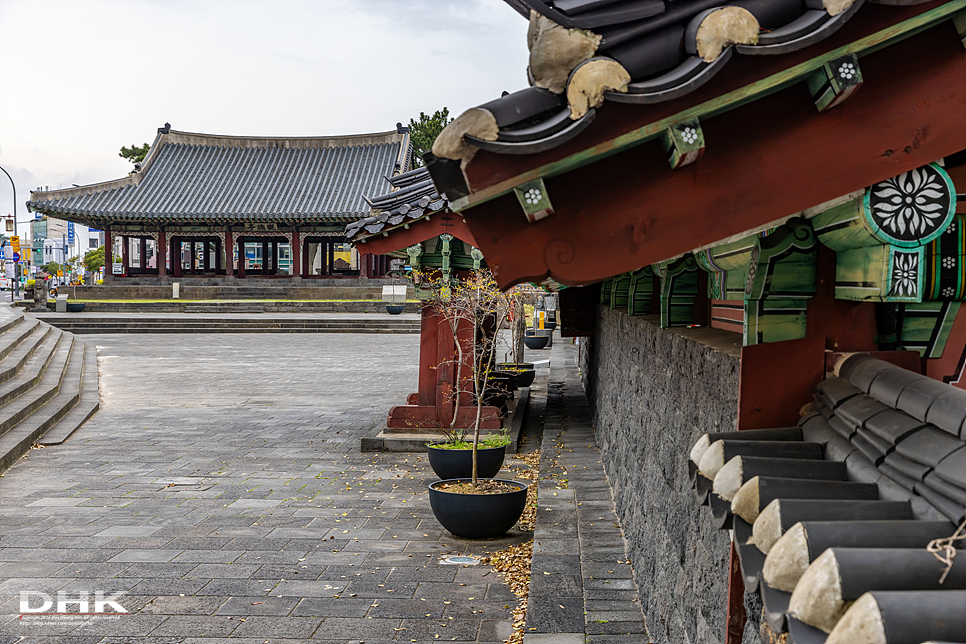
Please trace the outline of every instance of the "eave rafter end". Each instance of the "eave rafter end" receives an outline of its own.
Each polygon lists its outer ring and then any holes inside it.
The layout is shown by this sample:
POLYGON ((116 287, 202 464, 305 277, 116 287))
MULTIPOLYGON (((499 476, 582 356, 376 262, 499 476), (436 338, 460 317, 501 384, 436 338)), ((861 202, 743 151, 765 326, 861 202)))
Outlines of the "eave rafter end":
POLYGON ((695 162, 703 155, 705 148, 705 141, 703 131, 697 118, 692 118, 678 123, 665 129, 662 135, 662 142, 664 149, 668 156, 668 162, 673 170, 695 162))
POLYGON ((533 223, 551 215, 554 211, 543 179, 536 179, 514 187, 513 190, 529 222, 533 223))
POLYGON ((863 81, 857 54, 851 53, 838 58, 828 61, 806 78, 806 84, 819 112, 823 112, 842 103, 860 87, 863 81))

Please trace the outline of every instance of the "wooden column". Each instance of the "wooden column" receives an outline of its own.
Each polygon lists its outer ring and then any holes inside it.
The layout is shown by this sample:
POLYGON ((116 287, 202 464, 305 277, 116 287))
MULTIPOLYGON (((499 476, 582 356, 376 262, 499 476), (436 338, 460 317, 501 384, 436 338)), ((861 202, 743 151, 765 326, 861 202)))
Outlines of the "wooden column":
POLYGON ((271 241, 271 256, 272 254, 271 273, 273 275, 278 275, 279 273, 278 242, 276 238, 271 241))
POLYGON ((222 246, 220 238, 215 238, 214 242, 215 254, 215 265, 214 269, 216 273, 220 272, 222 268, 222 246))
POLYGON ((325 275, 330 275, 334 274, 334 244, 330 238, 327 242, 327 266, 325 271, 323 271, 325 275))
POLYGON ((123 273, 126 277, 128 275, 129 265, 129 257, 130 253, 129 248, 129 237, 125 235, 122 238, 122 255, 123 273))
POLYGON ((293 264, 292 263, 291 275, 294 277, 302 277, 302 259, 300 251, 300 236, 297 227, 293 227, 292 240, 290 251, 293 264))
POLYGON ((261 272, 263 276, 268 274, 268 240, 263 239, 261 243, 262 254, 261 263, 261 272))
POLYGON ((104 246, 105 250, 104 269, 104 279, 105 283, 109 282, 113 277, 113 266, 114 254, 113 239, 111 235, 111 230, 109 225, 104 227, 105 242, 104 246))
POLYGON ((245 242, 244 237, 239 237, 236 243, 238 250, 238 271, 237 273, 239 278, 245 278, 245 266, 246 262, 245 251, 245 242))
POLYGON ((360 276, 364 277, 368 277, 370 274, 370 265, 373 260, 373 255, 365 255, 360 257, 360 276))
POLYGON ((142 237, 140 240, 140 246, 139 253, 140 251, 139 265, 142 270, 146 268, 147 266, 146 256, 147 252, 147 238, 142 237))
POLYGON ((171 263, 172 273, 174 277, 182 277, 182 239, 174 235, 171 240, 171 263))
POLYGON ((156 250, 156 263, 158 267, 158 276, 167 276, 167 253, 166 234, 163 228, 159 228, 158 239, 156 250))
POLYGON ((202 267, 202 273, 207 273, 211 269, 210 256, 210 239, 205 238, 200 242, 203 244, 202 267))
POLYGON ((232 276, 235 268, 233 255, 234 255, 235 246, 233 242, 232 234, 231 230, 226 230, 225 235, 224 254, 225 252, 225 266, 226 276, 232 276))
POLYGON ((303 278, 311 275, 312 268, 311 264, 309 260, 309 244, 307 240, 302 249, 302 274, 301 274, 303 278))

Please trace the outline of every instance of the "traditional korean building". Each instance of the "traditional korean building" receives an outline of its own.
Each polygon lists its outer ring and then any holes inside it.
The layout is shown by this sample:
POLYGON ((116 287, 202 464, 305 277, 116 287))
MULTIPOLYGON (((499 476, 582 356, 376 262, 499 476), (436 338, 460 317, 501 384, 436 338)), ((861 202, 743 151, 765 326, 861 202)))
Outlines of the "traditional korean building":
POLYGON ((901 642, 966 639, 966 593, 959 563, 939 586, 944 564, 926 568, 926 543, 937 535, 951 536, 966 517, 966 307, 966 50, 966 1, 890 2, 824 0, 680 1, 508 0, 529 22, 530 86, 469 110, 443 131, 426 160, 435 186, 472 233, 502 287, 530 281, 559 284, 563 335, 577 336, 582 375, 653 642, 901 642), (764 563, 779 540, 787 557, 770 568, 764 563), (711 513, 695 508, 693 482, 711 513), (914 535, 886 542, 871 534, 914 535))
POLYGON ((139 284, 161 283, 170 278, 215 281, 255 278, 286 279, 299 284, 302 280, 325 279, 349 280, 384 276, 389 264, 383 256, 359 257, 343 234, 345 224, 368 214, 369 208, 362 195, 378 193, 386 177, 409 169, 411 151, 407 127, 384 133, 322 137, 238 137, 173 131, 167 123, 159 132, 145 159, 126 177, 109 182, 57 190, 32 192, 29 210, 103 230, 120 261, 107 270, 109 280, 122 284, 135 278, 139 284))
MULTIPOLYGON (((448 201, 437 191, 426 167, 389 177, 392 191, 367 200, 372 204, 372 215, 347 225, 345 233, 363 256, 396 254, 412 269, 437 272, 446 280, 456 280, 486 265, 475 239, 461 217, 451 211, 448 201)), ((471 382, 473 345, 476 340, 476 330, 470 323, 462 324, 454 335, 451 325, 431 305, 421 309, 421 335, 417 391, 410 395, 405 403, 393 406, 389 411, 385 431, 362 442, 365 450, 405 450, 438 438, 442 428, 469 428, 474 426, 477 414, 473 401, 471 382), (457 371, 458 360, 457 343, 462 344, 463 366, 457 371)), ((485 405, 481 411, 481 429, 492 432, 502 426, 500 409, 485 405)), ((415 293, 422 300, 426 295, 416 283, 415 293)))

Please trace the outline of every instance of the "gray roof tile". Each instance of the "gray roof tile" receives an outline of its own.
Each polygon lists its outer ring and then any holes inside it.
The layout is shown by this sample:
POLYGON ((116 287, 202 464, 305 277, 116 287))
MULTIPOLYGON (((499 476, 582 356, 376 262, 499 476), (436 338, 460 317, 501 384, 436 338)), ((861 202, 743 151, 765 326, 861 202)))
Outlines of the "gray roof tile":
POLYGON ((188 220, 193 221, 263 219, 293 221, 347 221, 367 214, 369 209, 362 195, 378 190, 385 176, 398 169, 408 156, 408 133, 397 132, 339 137, 299 138, 266 138, 226 137, 178 132, 161 132, 143 164, 143 169, 124 179, 90 186, 31 194, 30 209, 70 220, 188 220))

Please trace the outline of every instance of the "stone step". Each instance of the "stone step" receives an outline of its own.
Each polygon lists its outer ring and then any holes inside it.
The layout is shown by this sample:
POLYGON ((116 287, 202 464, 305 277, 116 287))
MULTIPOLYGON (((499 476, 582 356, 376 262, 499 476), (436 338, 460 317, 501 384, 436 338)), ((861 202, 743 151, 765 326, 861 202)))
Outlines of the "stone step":
POLYGON ((85 343, 85 353, 81 380, 79 400, 72 410, 52 427, 45 432, 36 442, 40 445, 48 446, 62 444, 85 422, 99 409, 99 380, 97 366, 96 347, 85 343))
POLYGON ((105 334, 128 333, 176 334, 209 333, 354 333, 377 334, 418 334, 420 329, 392 328, 316 328, 246 327, 242 326, 234 327, 196 327, 192 328, 156 327, 110 328, 81 326, 69 328, 70 332, 76 334, 105 334))
POLYGON ((54 357, 65 332, 52 328, 23 369, 16 377, 0 386, 0 421, 6 416, 6 408, 31 389, 39 384, 49 364, 54 357))
POLYGON ((74 344, 74 335, 61 333, 62 337, 58 337, 57 347, 46 368, 40 376, 36 385, 28 391, 0 409, 0 438, 5 434, 43 406, 58 394, 74 344))
POLYGON ((48 325, 43 325, 35 320, 31 320, 9 333, 19 333, 22 327, 25 332, 13 351, 0 360, 0 385, 14 378, 24 367, 50 333, 52 328, 48 325))
POLYGON ((16 425, 0 436, 0 471, 5 470, 30 449, 33 444, 49 429, 66 417, 80 400, 82 376, 85 365, 85 345, 79 341, 74 342, 71 336, 61 344, 72 344, 59 375, 53 371, 60 365, 51 365, 42 387, 49 387, 51 392, 44 404, 16 425))
POLYGON ((12 323, 6 324, 4 329, 0 333, 0 359, 3 359, 16 349, 30 334, 35 326, 36 320, 26 320, 22 315, 13 319, 12 323))
POLYGON ((24 319, 23 312, 18 310, 15 307, 15 303, 11 303, 9 307, 0 307, 0 335, 22 323, 24 319))

